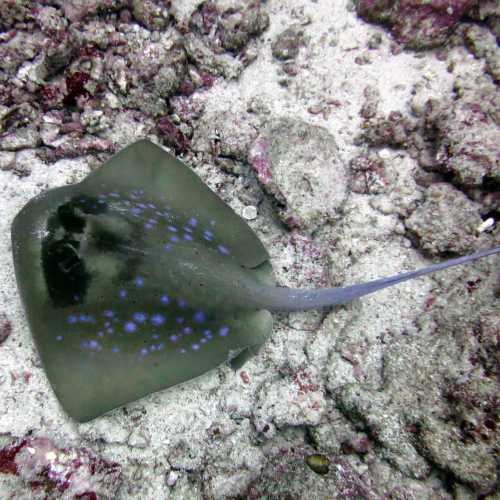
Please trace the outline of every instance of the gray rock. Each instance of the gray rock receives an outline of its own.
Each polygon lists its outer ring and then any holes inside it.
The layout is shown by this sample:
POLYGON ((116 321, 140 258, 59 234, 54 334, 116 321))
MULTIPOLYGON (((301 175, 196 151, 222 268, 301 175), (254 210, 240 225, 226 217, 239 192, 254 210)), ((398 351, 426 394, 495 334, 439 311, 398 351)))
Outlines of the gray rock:
POLYGON ((30 127, 23 127, 7 134, 0 138, 0 150, 7 151, 16 151, 27 148, 35 148, 40 142, 39 132, 35 129, 30 127))
POLYGON ((352 420, 364 423, 369 434, 376 437, 377 441, 384 447, 383 456, 405 474, 421 479, 427 477, 430 472, 430 467, 422 456, 421 457, 417 451, 411 443, 411 435, 406 429, 405 423, 401 418, 400 413, 391 402, 391 397, 388 393, 365 389, 353 384, 344 386, 338 393, 338 398, 342 411, 352 420))
POLYGON ((439 183, 431 186, 425 193, 425 202, 417 208, 405 222, 406 227, 416 238, 420 247, 424 250, 434 255, 450 252, 457 254, 463 254, 468 253, 481 246, 484 242, 484 238, 476 235, 476 230, 482 221, 478 209, 478 205, 447 183, 439 183))
POLYGON ((15 158, 15 154, 14 152, 6 151, 0 151, 0 170, 9 170, 12 168, 15 158))
POLYGON ((258 178, 264 189, 273 196, 280 207, 279 214, 284 223, 292 227, 300 227, 312 231, 339 218, 349 190, 349 172, 339 156, 334 138, 326 129, 300 121, 288 119, 279 119, 271 122, 253 144, 249 154, 250 163, 257 173, 258 178))
POLYGON ((51 35, 65 31, 68 23, 66 19, 62 16, 62 12, 58 9, 48 6, 44 6, 37 9, 36 21, 39 25, 42 31, 50 36, 51 35))
POLYGON ((326 412, 325 392, 318 379, 313 372, 300 371, 291 379, 284 379, 272 384, 267 384, 263 387, 259 396, 258 405, 254 415, 258 428, 265 428, 265 423, 273 423, 278 427, 289 425, 295 426, 304 425, 319 425, 326 412))
POLYGON ((428 418, 420 432, 419 446, 422 452, 428 459, 470 486, 478 493, 486 494, 494 489, 497 479, 497 471, 495 453, 484 448, 481 443, 467 443, 459 429, 451 425, 447 425, 437 419, 428 418))
POLYGON ((150 29, 155 30, 161 30, 167 26, 169 14, 168 9, 160 2, 156 2, 152 0, 132 0, 132 12, 135 19, 150 29))
POLYGON ((145 429, 135 428, 130 434, 127 441, 128 445, 134 448, 145 448, 149 446, 151 439, 149 432, 145 429))
POLYGON ((299 26, 293 26, 286 29, 277 36, 272 46, 272 53, 275 58, 281 60, 290 60, 295 58, 298 54, 300 48, 304 41, 303 36, 303 29, 299 26))
POLYGON ((236 80, 243 70, 244 66, 241 61, 226 54, 215 54, 205 45, 201 39, 192 34, 185 35, 185 49, 190 59, 193 60, 200 69, 214 75, 222 75, 227 78, 236 80))
POLYGON ((469 187, 479 186, 488 181, 500 182, 500 161, 498 155, 498 140, 500 117, 500 96, 496 87, 490 82, 485 79, 480 79, 477 84, 472 86, 470 81, 458 79, 455 84, 457 96, 439 115, 435 122, 438 132, 437 170, 454 175, 456 181, 462 185, 469 187))
POLYGON ((251 38, 257 36, 267 29, 269 25, 269 15, 261 8, 260 1, 253 1, 245 0, 236 2, 229 2, 229 6, 226 1, 218 2, 220 7, 221 15, 219 22, 219 35, 222 46, 227 50, 236 53, 240 51, 246 47, 251 38))

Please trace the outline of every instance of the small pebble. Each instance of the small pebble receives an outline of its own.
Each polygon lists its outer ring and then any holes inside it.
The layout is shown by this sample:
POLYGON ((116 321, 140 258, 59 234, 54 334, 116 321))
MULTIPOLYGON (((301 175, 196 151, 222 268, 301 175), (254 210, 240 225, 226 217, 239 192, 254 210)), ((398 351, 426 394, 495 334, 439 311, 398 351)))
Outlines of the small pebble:
POLYGON ((251 206, 245 206, 242 212, 242 215, 244 219, 249 220, 254 220, 257 216, 257 207, 249 205, 251 206))
POLYGON ((178 473, 174 471, 170 471, 167 477, 166 482, 169 487, 173 487, 176 483, 178 479, 179 475, 178 473))
POLYGON ((312 470, 318 474, 322 475, 327 474, 329 470, 330 460, 326 456, 318 454, 309 455, 305 460, 307 464, 312 470))

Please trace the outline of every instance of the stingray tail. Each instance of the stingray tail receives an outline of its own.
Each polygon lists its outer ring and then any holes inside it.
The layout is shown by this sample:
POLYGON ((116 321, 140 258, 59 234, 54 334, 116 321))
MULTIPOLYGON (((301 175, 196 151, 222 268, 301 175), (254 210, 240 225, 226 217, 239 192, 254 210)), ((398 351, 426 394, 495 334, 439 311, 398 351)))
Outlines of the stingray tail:
POLYGON ((438 271, 467 263, 489 256, 500 253, 500 246, 491 249, 479 251, 470 255, 460 257, 426 267, 419 270, 402 273, 394 276, 387 277, 364 283, 343 287, 306 290, 308 289, 292 289, 276 287, 263 289, 259 291, 262 307, 272 311, 301 311, 342 304, 391 286, 438 271))

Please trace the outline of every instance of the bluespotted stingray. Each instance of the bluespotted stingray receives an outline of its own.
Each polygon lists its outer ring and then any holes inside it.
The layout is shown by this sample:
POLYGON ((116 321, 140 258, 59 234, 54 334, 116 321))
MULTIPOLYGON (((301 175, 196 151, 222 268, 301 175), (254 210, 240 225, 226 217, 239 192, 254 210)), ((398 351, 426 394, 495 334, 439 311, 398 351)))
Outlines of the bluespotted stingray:
POLYGON ((12 228, 13 253, 17 280, 32 333, 50 382, 61 404, 68 414, 79 421, 88 421, 112 409, 151 393, 192 379, 228 361, 236 368, 259 349, 273 329, 271 311, 298 311, 340 304, 413 278, 500 252, 499 247, 395 276, 348 287, 313 290, 296 290, 277 287, 274 282, 268 253, 249 226, 225 204, 183 163, 149 141, 142 140, 125 148, 78 184, 52 189, 30 200, 15 218, 12 228))

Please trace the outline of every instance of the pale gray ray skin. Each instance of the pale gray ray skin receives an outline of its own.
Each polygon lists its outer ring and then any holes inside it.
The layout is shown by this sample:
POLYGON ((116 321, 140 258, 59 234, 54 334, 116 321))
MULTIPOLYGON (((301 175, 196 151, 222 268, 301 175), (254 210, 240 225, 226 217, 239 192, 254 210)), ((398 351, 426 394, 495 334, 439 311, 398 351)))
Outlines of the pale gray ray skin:
POLYGON ((248 225, 227 206, 184 164, 151 142, 142 140, 125 148, 79 184, 50 190, 32 199, 15 218, 12 228, 13 253, 17 280, 32 332, 50 382, 64 409, 76 420, 87 421, 121 405, 156 391, 190 380, 228 361, 236 368, 257 351, 273 330, 270 311, 297 311, 337 305, 416 277, 497 253, 500 247, 392 277, 343 288, 312 290, 295 290, 275 287, 268 253, 248 225))

